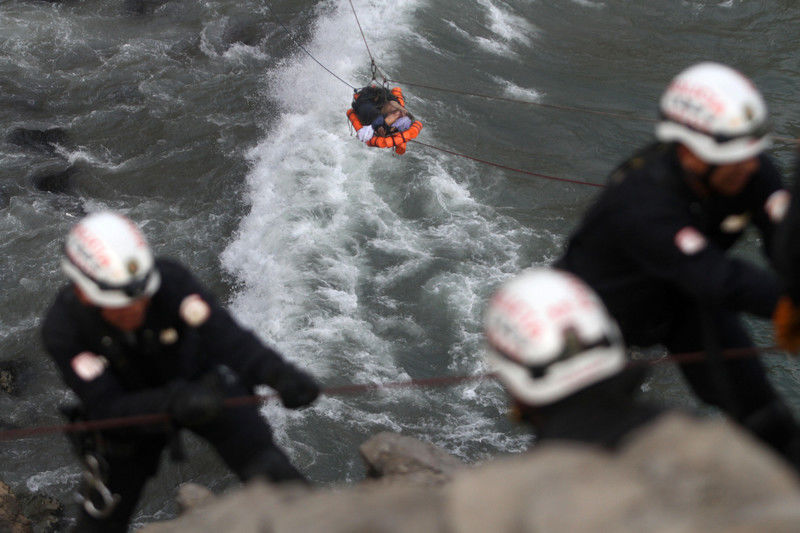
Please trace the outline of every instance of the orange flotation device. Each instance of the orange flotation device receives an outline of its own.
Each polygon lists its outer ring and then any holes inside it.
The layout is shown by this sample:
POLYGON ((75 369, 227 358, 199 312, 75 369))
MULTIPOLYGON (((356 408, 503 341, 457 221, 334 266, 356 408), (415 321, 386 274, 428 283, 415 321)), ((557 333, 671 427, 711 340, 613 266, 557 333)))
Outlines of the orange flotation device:
MULTIPOLYGON (((414 121, 408 130, 389 135, 381 136, 376 134, 366 143, 368 146, 382 148, 393 148, 398 155, 405 153, 407 141, 416 138, 422 128, 421 121, 414 121)), ((355 111, 351 107, 346 113, 348 118, 356 131, 360 130, 363 126, 359 120, 355 111)), ((400 87, 394 87, 391 91, 401 106, 405 107, 402 91, 400 87)), ((359 94, 355 94, 354 98, 358 98, 359 94)))

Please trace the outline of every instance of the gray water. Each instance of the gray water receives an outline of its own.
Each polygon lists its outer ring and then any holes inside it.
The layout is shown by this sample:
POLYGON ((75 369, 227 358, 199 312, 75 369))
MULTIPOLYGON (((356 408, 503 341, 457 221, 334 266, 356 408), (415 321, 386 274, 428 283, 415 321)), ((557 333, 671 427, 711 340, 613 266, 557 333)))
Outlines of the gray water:
MULTIPOLYGON (((17 370, 17 395, 0 395, 0 422, 7 427, 62 423, 55 407, 69 396, 37 339, 40 320, 63 278, 57 267, 63 235, 82 213, 102 208, 120 209, 142 225, 157 253, 185 261, 230 307, 240 321, 329 386, 481 372, 481 317, 486 297, 497 284, 524 267, 553 260, 598 189, 505 170, 412 143, 404 156, 365 147, 353 138, 344 114, 354 87, 370 81, 369 58, 348 2, 93 1, 55 3, 0 1, 0 118, 4 129, 62 127, 67 136, 54 153, 0 142, 0 362, 17 370), (48 192, 35 188, 42 176, 71 172, 48 192), (300 44, 337 77, 324 70, 297 46, 300 44)), ((789 1, 662 2, 449 0, 389 2, 353 1, 377 65, 395 80, 555 105, 627 113, 634 119, 483 99, 404 85, 408 106, 424 123, 421 142, 531 172, 596 183, 627 154, 650 140, 657 99, 671 76, 695 61, 711 59, 732 64, 754 79, 768 102, 777 135, 796 138, 800 109, 794 98, 800 72, 796 47, 800 7, 789 1)), ((504 418, 505 396, 494 383, 431 389, 402 389, 359 396, 324 397, 311 409, 291 413, 271 404, 263 408, 281 444, 316 483, 342 485, 364 477, 356 446, 378 430, 400 431, 429 440, 472 463, 528 448, 529 438, 504 418)), ((67 501, 80 473, 63 436, 0 443, 0 477, 15 489, 39 491, 67 501)), ((191 462, 167 464, 145 494, 136 524, 173 517, 172 498, 176 484, 193 479, 221 491, 237 483, 203 443, 190 439, 191 462)), ((695 405, 672 367, 660 364, 645 387, 646 394, 668 404, 695 405)), ((800 365, 781 356, 766 356, 772 380, 800 415, 800 365)), ((781 140, 770 151, 787 174, 794 163, 792 144, 781 140)), ((768 324, 751 320, 758 345, 773 344, 768 324)), ((753 236, 736 252, 759 261, 753 236)))

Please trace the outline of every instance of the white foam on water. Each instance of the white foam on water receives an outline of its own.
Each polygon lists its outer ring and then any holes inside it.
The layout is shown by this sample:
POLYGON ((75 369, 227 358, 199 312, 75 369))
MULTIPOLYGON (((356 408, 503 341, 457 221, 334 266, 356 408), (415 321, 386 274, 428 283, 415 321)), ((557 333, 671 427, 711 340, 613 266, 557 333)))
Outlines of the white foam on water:
MULTIPOLYGON (((250 210, 221 258, 223 264, 242 284, 229 305, 235 316, 283 354, 329 384, 405 381, 411 377, 400 355, 403 349, 419 353, 422 367, 439 331, 425 319, 445 317, 444 326, 456 336, 456 343, 437 352, 431 366, 467 373, 485 370, 480 355, 481 312, 487 288, 519 269, 519 248, 528 232, 474 199, 469 178, 477 174, 474 165, 450 156, 425 154, 418 145, 409 144, 409 154, 394 158, 388 150, 368 148, 352 137, 345 115, 353 90, 326 72, 302 51, 265 75, 265 99, 279 107, 279 115, 271 118, 267 136, 248 153, 253 167, 247 177, 250 210), (415 315, 415 306, 426 310, 415 315)), ((397 430, 406 408, 416 410, 420 391, 407 389, 381 394, 365 405, 343 399, 324 398, 311 409, 296 413, 268 406, 266 410, 280 442, 294 448, 286 439, 286 428, 318 416, 366 431, 397 430)), ((354 85, 367 83, 369 59, 347 2, 324 5, 325 16, 318 19, 306 49, 333 72, 354 85)), ((490 400, 466 391, 464 405, 435 406, 445 413, 434 421, 419 421, 418 429, 439 434, 430 438, 446 443, 450 434, 482 440, 495 421, 473 411, 472 406, 505 401, 495 394, 490 400)), ((354 4, 374 55, 390 70, 392 44, 382 29, 383 11, 376 2, 354 4)), ((393 5, 394 29, 410 33, 415 1, 393 5)), ((516 448, 503 439, 495 441, 500 449, 516 448)))
POLYGON ((452 21, 446 21, 447 25, 451 27, 460 37, 472 43, 476 43, 479 47, 493 54, 507 57, 516 55, 513 51, 509 49, 506 43, 496 40, 474 35, 460 27, 458 24, 452 21))
POLYGON ((70 165, 77 163, 87 163, 94 167, 103 168, 110 171, 115 172, 124 168, 127 162, 117 163, 111 161, 113 156, 109 151, 102 155, 93 154, 89 149, 82 147, 74 149, 69 149, 60 145, 55 145, 55 152, 65 158, 70 165))
POLYGON ((25 485, 28 490, 33 493, 46 492, 46 489, 54 485, 68 485, 70 486, 77 485, 77 480, 81 475, 79 469, 74 465, 68 465, 53 470, 40 472, 27 478, 25 485))
POLYGON ((602 1, 592 0, 570 0, 574 3, 586 7, 598 9, 602 9, 606 7, 606 3, 602 1))
POLYGON ((492 37, 476 35, 460 26, 457 22, 450 20, 445 21, 447 25, 455 31, 457 35, 491 54, 501 56, 505 58, 518 58, 519 54, 514 48, 526 48, 530 47, 539 30, 531 23, 525 19, 512 13, 506 8, 496 4, 490 0, 478 0, 477 5, 485 14, 487 20, 485 24, 486 29, 492 32, 492 37))
POLYGON ((479 4, 487 10, 489 18, 489 28, 508 45, 513 43, 529 47, 537 30, 534 25, 525 19, 512 13, 507 9, 489 0, 479 0, 479 4))
POLYGON ((521 99, 533 102, 537 102, 541 101, 543 96, 540 92, 533 88, 522 87, 500 77, 496 76, 492 76, 492 78, 497 84, 503 88, 503 96, 511 98, 521 99))
MULTIPOLYGON (((281 112, 265 139, 248 154, 254 164, 248 179, 252 212, 243 219, 235 240, 222 255, 223 264, 247 286, 232 302, 232 309, 266 338, 288 349, 314 339, 337 340, 349 331, 376 353, 386 349, 370 332, 369 324, 353 312, 359 308, 357 291, 362 259, 360 234, 370 230, 380 234, 393 215, 375 191, 367 170, 374 159, 388 155, 368 148, 349 136, 345 114, 353 90, 323 71, 320 66, 301 52, 267 75, 267 99, 280 102, 281 112)), ((355 22, 347 4, 341 4, 317 22, 312 41, 304 46, 323 64, 352 80, 364 77, 363 66, 369 63, 363 43, 358 38, 342 39, 342 35, 355 36, 355 22), (356 74, 356 64, 363 70, 356 74)), ((376 26, 379 12, 361 3, 359 13, 367 33, 376 26)), ((325 372, 324 363, 307 361, 317 371, 325 372)), ((410 2, 395 13, 400 20, 410 2)))

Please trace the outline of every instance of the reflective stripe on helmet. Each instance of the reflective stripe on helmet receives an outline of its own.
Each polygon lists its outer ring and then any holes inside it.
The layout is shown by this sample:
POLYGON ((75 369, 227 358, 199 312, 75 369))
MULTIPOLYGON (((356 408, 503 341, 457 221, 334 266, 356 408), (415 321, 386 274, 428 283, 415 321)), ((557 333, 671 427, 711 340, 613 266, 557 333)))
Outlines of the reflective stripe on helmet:
POLYGON ((714 62, 705 62, 690 67, 676 76, 662 96, 660 103, 661 120, 655 128, 656 137, 663 142, 680 142, 705 161, 712 164, 726 164, 740 162, 756 156, 769 146, 767 111, 762 96, 747 78, 732 68, 714 62))
POLYGON ((503 285, 491 298, 485 317, 485 332, 487 341, 486 360, 510 394, 521 403, 529 405, 543 405, 555 402, 586 387, 621 371, 625 364, 625 353, 620 332, 597 296, 581 280, 565 272, 548 269, 530 269, 503 285))
POLYGON ((62 268, 66 274, 80 289, 91 303, 103 307, 123 307, 142 297, 153 295, 160 285, 160 276, 154 264, 154 259, 143 235, 131 220, 110 211, 90 214, 73 227, 66 239, 62 268))

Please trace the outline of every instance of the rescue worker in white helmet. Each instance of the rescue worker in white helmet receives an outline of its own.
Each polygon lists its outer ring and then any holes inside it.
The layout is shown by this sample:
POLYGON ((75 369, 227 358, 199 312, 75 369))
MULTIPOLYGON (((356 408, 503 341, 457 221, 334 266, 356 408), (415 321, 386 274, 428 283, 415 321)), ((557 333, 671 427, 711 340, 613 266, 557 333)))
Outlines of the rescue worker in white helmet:
POLYGON ((486 360, 513 400, 516 413, 534 428, 537 439, 571 440, 611 448, 615 448, 629 432, 651 422, 665 410, 635 397, 646 374, 645 367, 629 365, 621 333, 597 296, 580 279, 569 273, 555 269, 533 268, 521 273, 502 285, 492 296, 485 314, 486 360))
POLYGON ((146 481, 156 473, 161 453, 177 428, 188 428, 211 443, 226 464, 244 481, 259 475, 275 482, 306 480, 273 441, 270 427, 254 405, 224 408, 224 398, 250 395, 255 385, 265 384, 277 391, 285 407, 296 408, 311 404, 320 393, 313 377, 292 365, 241 326, 183 266, 165 259, 154 259, 144 236, 130 219, 110 211, 87 215, 72 228, 66 239, 62 268, 71 282, 59 292, 44 321, 42 329, 44 344, 66 383, 79 398, 85 420, 105 419, 153 413, 169 413, 172 423, 103 430, 94 436, 93 447, 107 465, 106 489, 120 498, 116 506, 108 505, 101 514, 86 501, 75 531, 124 532, 146 481))
POLYGON ((627 344, 640 346, 663 345, 674 354, 706 350, 706 361, 680 364, 680 370, 695 394, 703 401, 722 409, 800 469, 800 430, 792 414, 773 388, 758 357, 725 358, 725 349, 754 347, 740 318, 740 312, 770 319, 782 289, 774 272, 727 253, 751 224, 759 231, 767 260, 772 261, 772 244, 777 224, 784 218, 790 197, 773 162, 762 152, 769 145, 766 105, 751 81, 733 68, 707 61, 687 68, 673 79, 660 100, 661 119, 655 130, 657 141, 640 151, 611 173, 608 183, 569 240, 565 254, 554 265, 577 275, 596 291, 620 327, 627 344))

